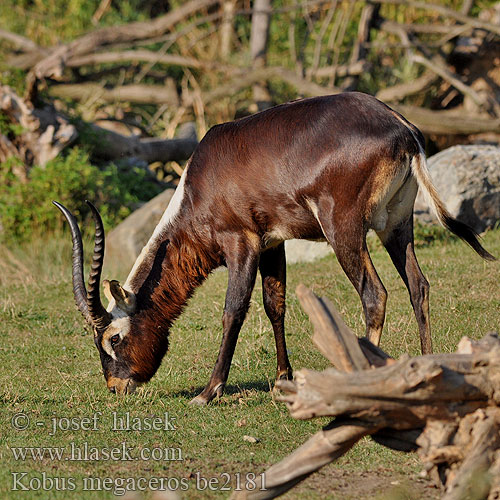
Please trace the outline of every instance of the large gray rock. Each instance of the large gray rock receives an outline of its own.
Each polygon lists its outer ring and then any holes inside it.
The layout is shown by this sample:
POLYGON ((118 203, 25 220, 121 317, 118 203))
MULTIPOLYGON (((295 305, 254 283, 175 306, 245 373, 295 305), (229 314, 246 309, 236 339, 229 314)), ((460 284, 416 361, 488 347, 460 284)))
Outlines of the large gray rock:
POLYGON ((168 204, 175 190, 173 189, 167 189, 161 193, 137 210, 135 211, 107 235, 106 240, 106 250, 105 265, 114 268, 131 268, 137 257, 153 232, 168 204))
POLYGON ((333 252, 332 247, 326 242, 320 242, 294 239, 285 242, 286 260, 288 264, 307 262, 312 262, 325 257, 333 252))
MULTIPOLYGON (((428 159, 430 174, 440 196, 453 216, 468 224, 479 233, 496 225, 500 220, 500 148, 495 146, 467 145, 469 146, 455 146, 445 150, 433 156, 428 159)), ((423 222, 430 222, 436 220, 420 190, 415 205, 415 216, 423 222)))

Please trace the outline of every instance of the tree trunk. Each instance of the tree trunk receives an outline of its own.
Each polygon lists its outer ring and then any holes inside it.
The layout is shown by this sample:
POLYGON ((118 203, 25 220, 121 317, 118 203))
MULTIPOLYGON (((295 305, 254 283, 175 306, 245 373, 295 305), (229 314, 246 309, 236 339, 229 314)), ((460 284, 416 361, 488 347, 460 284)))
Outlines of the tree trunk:
MULTIPOLYGON (((251 30, 250 47, 253 69, 257 70, 265 67, 267 62, 267 49, 272 8, 272 0, 254 0, 251 30)), ((252 87, 253 91, 253 99, 259 111, 267 108, 271 106, 271 97, 267 88, 266 83, 264 81, 255 83, 252 87)))
POLYGON ((227 61, 231 53, 232 45, 234 34, 234 18, 236 7, 236 0, 224 0, 222 4, 223 16, 220 31, 220 56, 223 61, 227 61))

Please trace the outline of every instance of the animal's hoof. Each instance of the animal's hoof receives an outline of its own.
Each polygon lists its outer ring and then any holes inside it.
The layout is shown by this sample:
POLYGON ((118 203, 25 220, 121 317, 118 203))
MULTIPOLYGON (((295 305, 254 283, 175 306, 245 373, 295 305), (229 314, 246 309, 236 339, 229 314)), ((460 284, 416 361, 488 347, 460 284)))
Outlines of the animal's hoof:
POLYGON ((200 395, 198 395, 189 402, 190 405, 204 406, 208 404, 209 400, 208 400, 200 395))
POLYGON ((291 367, 290 369, 279 371, 277 373, 276 377, 276 381, 283 380, 293 380, 293 373, 291 367))

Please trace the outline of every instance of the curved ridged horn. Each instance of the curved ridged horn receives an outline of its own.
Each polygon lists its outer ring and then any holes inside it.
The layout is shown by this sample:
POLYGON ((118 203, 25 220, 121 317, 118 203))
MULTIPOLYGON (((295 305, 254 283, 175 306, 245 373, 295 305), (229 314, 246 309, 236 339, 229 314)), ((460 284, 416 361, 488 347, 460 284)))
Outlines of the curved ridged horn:
POLYGON ((61 204, 53 200, 53 203, 63 214, 68 222, 70 227, 73 247, 72 248, 72 278, 74 299, 79 310, 90 325, 93 326, 93 322, 87 305, 87 294, 83 274, 83 246, 81 234, 75 218, 69 210, 61 204))
POLYGON ((109 314, 105 309, 102 304, 100 296, 100 281, 104 258, 105 238, 104 228, 101 217, 97 209, 90 201, 86 200, 86 202, 90 208, 95 222, 95 237, 94 250, 88 284, 87 299, 87 303, 89 314, 96 329, 101 330, 111 323, 111 318, 109 314))

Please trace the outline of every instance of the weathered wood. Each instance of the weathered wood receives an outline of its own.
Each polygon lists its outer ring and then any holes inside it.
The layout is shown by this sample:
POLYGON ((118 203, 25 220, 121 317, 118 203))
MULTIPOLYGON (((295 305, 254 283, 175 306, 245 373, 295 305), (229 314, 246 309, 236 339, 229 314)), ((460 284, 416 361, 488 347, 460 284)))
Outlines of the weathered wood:
POLYGON ((304 369, 296 372, 294 381, 281 381, 276 384, 285 394, 278 398, 287 404, 293 418, 306 419, 322 416, 336 417, 332 422, 303 445, 264 474, 266 491, 261 491, 261 483, 252 491, 236 492, 232 499, 262 499, 275 498, 351 448, 363 435, 370 435, 377 442, 390 448, 409 452, 417 450, 428 473, 438 485, 445 485, 445 500, 468 499, 472 488, 476 499, 494 500, 500 491, 500 339, 497 334, 489 334, 480 341, 462 339, 457 353, 420 356, 415 358, 404 356, 396 362, 366 339, 356 339, 327 299, 320 299, 304 286, 299 286, 297 293, 314 326, 314 342, 339 370, 331 368, 320 372, 304 369))
MULTIPOLYGON (((23 130, 12 139, 0 134, 0 161, 4 162, 9 157, 19 158, 24 166, 23 168, 16 165, 14 173, 23 181, 27 180, 27 169, 33 165, 43 166, 74 141, 78 135, 78 125, 71 124, 69 119, 52 107, 36 108, 29 102, 20 97, 10 87, 0 86, 0 111, 5 113, 12 123, 20 126, 23 130)), ((149 164, 158 161, 165 162, 174 160, 179 161, 188 159, 198 144, 196 131, 192 123, 186 123, 181 129, 177 138, 167 140, 163 139, 124 135, 91 124, 87 124, 101 139, 95 142, 92 155, 102 159, 109 160, 136 158, 149 164)))
POLYGON ((175 88, 172 84, 163 86, 156 85, 134 84, 118 86, 113 88, 107 88, 95 83, 82 83, 80 84, 59 84, 50 86, 50 94, 55 97, 72 99, 78 101, 86 101, 90 100, 94 101, 111 102, 131 102, 143 104, 149 104, 168 105, 174 108, 179 106, 179 97, 175 88))
POLYGON ((380 90, 375 94, 377 98, 385 102, 401 101, 406 97, 423 91, 438 80, 439 76, 432 72, 427 71, 420 77, 412 81, 399 84, 380 90))
POLYGON ((33 101, 36 91, 37 81, 45 77, 51 77, 56 78, 61 76, 67 60, 73 57, 80 56, 94 52, 100 48, 109 45, 154 37, 164 33, 186 17, 205 7, 218 3, 219 0, 190 0, 183 5, 162 16, 147 22, 138 21, 121 26, 106 27, 87 34, 66 45, 55 48, 48 56, 37 63, 31 72, 31 76, 27 81, 28 86, 26 96, 29 101, 33 101))
POLYGON ((448 432, 443 434, 441 426, 436 423, 427 426, 417 441, 420 447, 418 453, 424 464, 434 477, 438 476, 438 468, 444 471, 445 494, 442 500, 460 500, 471 497, 472 492, 475 498, 499 498, 489 495, 495 488, 498 492, 500 484, 500 477, 494 472, 500 466, 500 408, 490 408, 480 409, 464 418, 447 429, 448 432))
POLYGON ((396 105, 392 107, 401 113, 421 130, 425 133, 434 134, 461 134, 466 135, 473 134, 477 134, 489 132, 500 133, 500 118, 487 118, 480 116, 471 116, 470 112, 464 111, 449 110, 443 111, 434 111, 414 106, 402 105, 396 105))
POLYGON ((442 356, 428 355, 415 358, 401 360, 389 366, 352 373, 343 373, 331 368, 321 372, 303 369, 296 373, 294 392, 289 392, 290 385, 277 382, 277 387, 282 389, 286 394, 278 399, 287 403, 292 417, 300 419, 307 419, 319 416, 349 416, 379 423, 382 418, 385 425, 399 429, 407 429, 423 425, 427 418, 452 419, 469 413, 480 407, 486 406, 494 390, 490 373, 500 369, 500 355, 496 357, 460 355, 464 358, 455 363, 455 369, 450 369, 446 364, 446 359, 442 356))
POLYGON ((196 133, 193 124, 185 124, 184 131, 178 137, 173 139, 143 138, 136 136, 126 136, 113 131, 104 129, 95 125, 90 126, 97 133, 101 139, 93 148, 93 154, 97 157, 107 160, 111 160, 123 158, 135 158, 143 161, 149 164, 158 161, 162 162, 187 160, 192 154, 198 143, 196 133))
POLYGON ((313 340, 320 351, 333 365, 346 372, 368 369, 370 365, 359 346, 357 336, 349 329, 328 299, 324 298, 320 299, 313 292, 303 285, 299 285, 296 290, 296 294, 304 310, 310 318, 314 326, 314 331, 313 340))
POLYGON ((0 136, 0 162, 4 161, 9 157, 17 157, 26 168, 17 168, 15 173, 22 181, 26 180, 28 166, 35 165, 43 166, 49 161, 57 156, 65 147, 73 142, 77 136, 76 128, 63 116, 59 116, 50 123, 42 124, 32 104, 24 100, 19 96, 8 86, 0 86, 0 111, 6 115, 12 124, 20 127, 20 132, 10 139, 5 136, 0 136))

